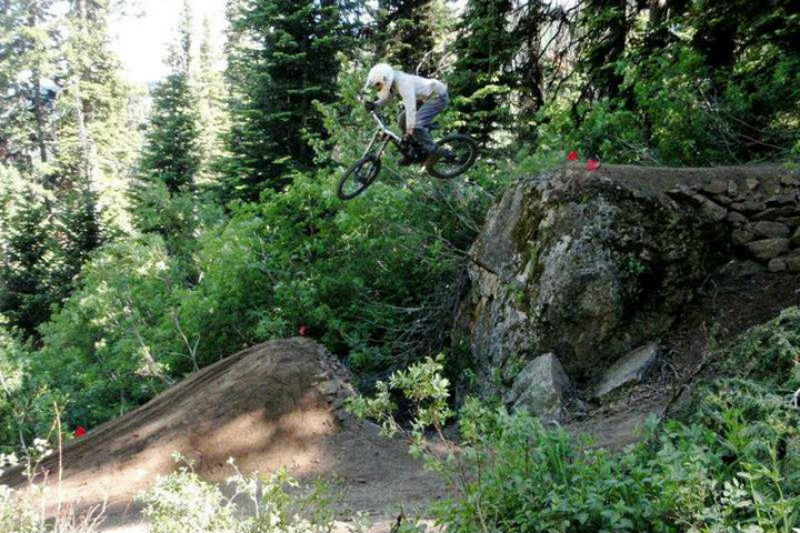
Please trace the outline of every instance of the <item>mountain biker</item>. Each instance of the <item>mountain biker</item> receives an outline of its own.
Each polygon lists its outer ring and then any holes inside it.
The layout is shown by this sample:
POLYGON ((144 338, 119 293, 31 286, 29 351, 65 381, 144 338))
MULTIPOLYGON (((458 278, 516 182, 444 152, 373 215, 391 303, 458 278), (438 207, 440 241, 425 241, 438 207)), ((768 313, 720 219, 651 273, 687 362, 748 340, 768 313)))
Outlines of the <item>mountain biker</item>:
MULTIPOLYGON (((449 101, 448 89, 446 85, 437 79, 429 79, 395 70, 389 65, 385 63, 379 63, 370 70, 364 87, 365 91, 371 87, 378 91, 378 98, 375 102, 367 101, 363 104, 368 111, 372 111, 376 107, 382 107, 395 95, 399 95, 405 107, 405 112, 401 114, 399 121, 400 128, 404 131, 406 138, 412 138, 417 141, 426 152, 430 154, 436 153, 437 147, 430 134, 429 129, 435 116, 439 114, 447 105, 449 101), (421 107, 417 108, 418 101, 422 102, 421 107)), ((400 164, 409 164, 413 162, 406 158, 400 164)))

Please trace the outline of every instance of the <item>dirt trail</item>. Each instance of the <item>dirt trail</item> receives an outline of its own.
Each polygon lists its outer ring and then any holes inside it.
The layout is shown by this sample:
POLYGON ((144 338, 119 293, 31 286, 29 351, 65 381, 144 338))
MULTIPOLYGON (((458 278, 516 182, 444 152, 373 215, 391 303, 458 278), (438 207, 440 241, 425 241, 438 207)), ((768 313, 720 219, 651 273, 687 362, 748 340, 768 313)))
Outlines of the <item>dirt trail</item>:
MULTIPOLYGON (((157 475, 174 471, 173 451, 195 460, 197 472, 210 481, 222 482, 232 473, 225 461, 232 456, 242 472, 268 472, 285 465, 297 477, 334 479, 341 489, 341 508, 364 512, 387 520, 398 513, 398 501, 408 509, 418 508, 443 494, 441 482, 409 457, 406 443, 383 439, 373 424, 359 424, 341 409, 345 398, 352 393, 347 372, 322 346, 308 339, 298 338, 259 344, 201 370, 131 413, 93 429, 85 437, 69 443, 63 450, 63 470, 60 491, 62 501, 82 509, 107 500, 110 506, 109 529, 119 531, 141 531, 134 496, 151 485, 157 475)), ((19 471, 8 471, 0 480, 0 485, 23 486, 28 482, 19 471)), ((56 490, 58 463, 54 457, 42 467, 49 471, 48 483, 56 490)))
MULTIPOLYGON (((231 473, 226 459, 234 457, 242 472, 268 472, 285 465, 296 477, 331 479, 342 498, 338 508, 343 519, 356 510, 367 514, 375 524, 373 532, 388 532, 401 507, 409 515, 446 494, 441 482, 409 457, 406 443, 381 438, 374 423, 359 424, 342 410, 343 400, 353 392, 345 368, 320 345, 308 339, 298 338, 256 345, 200 371, 133 412, 90 431, 85 437, 70 443, 64 448, 61 501, 81 509, 108 500, 110 509, 102 530, 108 533, 146 533, 134 499, 137 494, 151 485, 156 476, 176 469, 170 454, 177 451, 195 460, 197 470, 204 478, 222 483, 231 473)), ((800 275, 757 273, 744 276, 722 274, 708 281, 692 304, 688 305, 668 337, 663 339, 660 370, 652 379, 628 391, 612 404, 589 406, 565 424, 570 431, 593 435, 597 445, 617 450, 638 439, 643 422, 649 414, 662 415, 670 399, 691 376, 711 346, 723 345, 747 328, 776 316, 781 309, 797 303, 800 292, 800 275)), ((19 471, 8 471, 0 480, 0 484, 23 486, 28 482, 19 471)), ((49 470, 49 483, 54 489, 58 466, 55 458, 42 466, 49 470)), ((336 531, 347 531, 347 522, 340 522, 336 531)))
POLYGON ((663 417, 671 401, 691 383, 704 359, 714 347, 724 347, 749 328, 775 318, 785 308, 800 304, 800 275, 789 273, 772 273, 756 270, 742 275, 742 270, 753 268, 749 262, 732 261, 708 280, 698 292, 694 301, 686 306, 671 330, 660 342, 661 353, 657 371, 646 381, 618 396, 615 401, 599 406, 588 405, 582 409, 573 409, 565 426, 572 433, 592 436, 594 446, 617 450, 640 440, 646 419, 650 416, 663 417))

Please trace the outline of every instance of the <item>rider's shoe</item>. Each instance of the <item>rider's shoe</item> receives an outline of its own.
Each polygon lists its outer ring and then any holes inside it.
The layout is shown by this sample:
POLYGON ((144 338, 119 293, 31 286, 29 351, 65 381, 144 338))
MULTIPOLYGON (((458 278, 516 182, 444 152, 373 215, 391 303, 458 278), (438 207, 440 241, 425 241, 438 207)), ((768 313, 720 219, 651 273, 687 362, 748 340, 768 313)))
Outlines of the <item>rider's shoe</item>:
POLYGON ((418 142, 425 151, 427 155, 431 155, 436 154, 438 148, 436 143, 433 140, 428 129, 424 128, 415 128, 413 131, 413 135, 414 139, 418 142))
POLYGON ((404 156, 402 160, 400 160, 398 164, 401 166, 409 166, 415 162, 414 157, 414 151, 411 145, 413 141, 408 138, 404 138, 401 142, 401 150, 404 156))

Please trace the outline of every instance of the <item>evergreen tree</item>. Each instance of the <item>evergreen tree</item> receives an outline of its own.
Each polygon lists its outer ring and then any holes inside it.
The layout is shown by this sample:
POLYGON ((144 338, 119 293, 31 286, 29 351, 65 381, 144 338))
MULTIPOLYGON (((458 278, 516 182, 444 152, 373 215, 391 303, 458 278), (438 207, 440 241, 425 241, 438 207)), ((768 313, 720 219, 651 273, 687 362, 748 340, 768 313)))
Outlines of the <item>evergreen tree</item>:
POLYGON ((194 79, 195 91, 197 98, 199 137, 198 141, 200 148, 202 162, 197 181, 202 182, 212 182, 212 165, 222 157, 224 148, 222 139, 223 133, 228 130, 228 117, 225 107, 225 84, 222 72, 218 67, 221 62, 212 39, 209 21, 206 17, 203 22, 199 53, 197 73, 194 79))
POLYGON ((14 170, 0 165, 0 253, 0 315, 7 317, 10 325, 18 328, 26 336, 34 335, 37 327, 49 317, 50 305, 64 295, 63 288, 54 282, 53 273, 59 269, 57 247, 54 238, 55 233, 50 212, 50 199, 44 189, 24 179, 14 170))
POLYGON ((143 152, 140 169, 152 179, 156 179, 164 183, 168 191, 173 194, 191 189, 194 184, 194 178, 199 166, 198 132, 196 122, 195 102, 190 88, 187 74, 183 72, 173 72, 154 88, 152 95, 153 99, 153 106, 146 135, 146 142, 143 152))
POLYGON ((51 11, 52 0, 31 0, 12 2, 7 0, 0 3, 0 161, 13 161, 19 168, 30 171, 36 166, 49 161, 52 138, 49 130, 55 93, 52 83, 57 61, 56 53, 58 41, 58 34, 51 11))
POLYGON ((375 50, 377 58, 405 71, 413 73, 423 60, 434 48, 434 33, 433 0, 379 0, 376 17, 377 31, 374 38, 375 42, 375 50))
POLYGON ((310 170, 314 164, 314 152, 306 136, 310 134, 322 134, 322 118, 312 102, 331 102, 335 95, 338 66, 336 55, 344 46, 339 5, 332 0, 250 0, 231 4, 230 22, 233 41, 228 58, 228 77, 232 92, 230 101, 231 129, 226 136, 226 146, 230 154, 222 166, 225 175, 224 192, 225 199, 257 200, 261 191, 267 188, 279 190, 289 183, 291 171, 310 170))
POLYGON ((568 28, 568 20, 562 8, 554 8, 542 0, 532 0, 519 10, 518 20, 512 31, 511 43, 517 43, 512 73, 513 77, 512 85, 516 94, 516 111, 512 126, 518 141, 526 146, 535 146, 538 139, 536 116, 545 104, 545 96, 548 74, 551 79, 556 69, 547 66, 544 56, 549 53, 556 57, 551 47, 568 28), (542 36, 550 34, 546 40, 542 36))
POLYGON ((172 71, 153 91, 153 105, 146 134, 145 144, 139 166, 139 179, 132 191, 134 224, 142 231, 158 233, 164 237, 169 252, 188 261, 195 227, 194 202, 195 177, 200 167, 201 157, 195 98, 190 86, 191 42, 191 21, 187 3, 179 30, 178 44, 173 47, 168 61, 172 71))
POLYGON ((66 288, 71 286, 75 277, 89 258, 90 254, 102 244, 104 237, 97 208, 98 203, 97 192, 92 189, 89 183, 83 181, 79 187, 74 187, 62 192, 59 199, 59 213, 56 221, 61 237, 59 255, 63 257, 57 274, 61 286, 66 288))
POLYGON ((616 99, 621 96, 623 77, 620 61, 625 53, 629 22, 627 10, 627 0, 588 0, 582 11, 580 25, 584 36, 583 45, 578 51, 580 59, 578 68, 586 74, 589 83, 584 90, 583 97, 616 99))
POLYGON ((120 77, 121 64, 111 50, 108 22, 110 11, 110 0, 70 0, 67 16, 68 38, 64 46, 64 70, 61 75, 63 86, 58 98, 60 120, 57 125, 58 147, 56 162, 62 182, 60 187, 79 191, 93 190, 97 195, 87 195, 81 192, 76 196, 86 199, 97 198, 98 205, 88 209, 103 216, 98 223, 106 235, 128 227, 127 216, 125 210, 125 196, 138 143, 138 136, 128 114, 130 90, 120 77))
POLYGON ((458 26, 458 37, 453 47, 457 57, 449 82, 454 105, 459 112, 460 129, 473 135, 481 141, 486 142, 493 131, 508 124, 510 115, 506 104, 513 81, 511 74, 511 62, 517 46, 508 27, 508 19, 513 6, 510 0, 470 0, 458 26))

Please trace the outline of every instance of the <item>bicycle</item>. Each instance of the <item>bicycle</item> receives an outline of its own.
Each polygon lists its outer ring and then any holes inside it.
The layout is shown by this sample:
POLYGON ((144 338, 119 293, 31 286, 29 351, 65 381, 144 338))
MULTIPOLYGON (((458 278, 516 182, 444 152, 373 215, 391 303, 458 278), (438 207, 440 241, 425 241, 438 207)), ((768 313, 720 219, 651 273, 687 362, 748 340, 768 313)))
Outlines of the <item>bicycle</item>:
MULTIPOLYGON (((381 158, 389 142, 393 143, 398 149, 411 163, 424 164, 426 171, 433 176, 440 179, 450 179, 465 173, 474 163, 478 154, 478 146, 476 141, 467 135, 453 134, 442 138, 436 143, 439 148, 434 154, 429 154, 411 138, 402 138, 387 127, 377 111, 372 110, 371 114, 378 127, 362 157, 349 168, 339 181, 337 189, 338 198, 345 200, 355 198, 375 182, 381 167, 381 158), (377 144, 377 151, 372 151, 377 144)), ((432 124, 428 130, 434 130, 439 128, 438 124, 432 124)))

